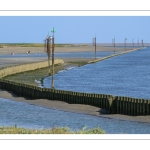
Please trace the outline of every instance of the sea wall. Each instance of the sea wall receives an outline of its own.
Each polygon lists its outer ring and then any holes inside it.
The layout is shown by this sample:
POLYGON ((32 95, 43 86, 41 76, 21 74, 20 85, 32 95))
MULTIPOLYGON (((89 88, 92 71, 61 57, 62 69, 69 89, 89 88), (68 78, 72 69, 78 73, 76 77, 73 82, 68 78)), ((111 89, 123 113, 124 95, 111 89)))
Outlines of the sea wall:
POLYGON ((122 114, 126 115, 135 116, 150 115, 150 100, 141 99, 126 97, 122 97, 110 95, 102 94, 93 94, 76 92, 60 90, 44 88, 42 88, 30 85, 23 84, 11 81, 4 80, 0 79, 0 89, 5 89, 11 91, 12 91, 19 96, 28 97, 32 98, 33 99, 42 99, 57 100, 66 102, 72 104, 81 104, 94 106, 108 110, 107 112, 111 114, 122 114))
MULTIPOLYGON (((0 68, 0 78, 1 78, 8 75, 19 73, 32 70, 43 68, 48 66, 48 61, 42 61, 40 62, 30 63, 28 64, 24 64, 13 66, 2 68, 0 68)), ((54 64, 60 64, 64 63, 63 59, 55 59, 54 64)), ((52 62, 51 63, 52 65, 52 62)))

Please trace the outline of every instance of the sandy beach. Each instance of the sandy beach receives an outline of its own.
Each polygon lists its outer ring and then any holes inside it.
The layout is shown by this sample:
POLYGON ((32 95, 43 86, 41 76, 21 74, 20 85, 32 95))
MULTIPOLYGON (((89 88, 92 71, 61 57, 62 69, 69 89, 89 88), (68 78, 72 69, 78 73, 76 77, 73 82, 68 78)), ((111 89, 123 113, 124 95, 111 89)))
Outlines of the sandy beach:
MULTIPOLYGON (((40 106, 45 107, 62 110, 64 111, 68 111, 82 113, 90 115, 93 115, 101 117, 105 117, 113 119, 117 119, 134 121, 141 122, 149 122, 150 124, 150 116, 130 116, 115 114, 112 115, 103 113, 105 112, 105 111, 99 108, 93 106, 76 104, 69 104, 64 102, 58 101, 52 101, 45 99, 39 99, 33 100, 22 97, 18 97, 18 96, 10 92, 11 91, 0 90, 0 98, 4 98, 16 101, 22 102, 26 102, 26 103, 40 106)), ((29 49, 31 53, 42 53, 44 52, 44 48, 40 47, 7 47, 7 46, 3 48, 0 48, 0 55, 6 54, 10 54, 11 52, 18 53, 26 53, 29 49)), ((0 66, 2 67, 19 64, 24 63, 28 63, 38 61, 43 61, 43 58, 33 58, 35 59, 29 58, 20 58, 22 59, 17 58, 17 60, 13 59, 4 58, 0 58, 0 66)), ((89 51, 94 50, 94 47, 92 46, 81 46, 71 47, 67 46, 69 47, 59 47, 55 49, 55 52, 64 52, 62 53, 69 52, 74 52, 89 51)), ((115 49, 112 47, 98 47, 97 50, 100 51, 112 51, 115 49)), ((70 61, 81 61, 81 59, 74 58, 72 59, 65 59, 65 62, 70 61)), ((116 48, 116 51, 122 51, 125 49, 123 48, 116 48)), ((88 61, 92 59, 91 58, 87 58, 84 60, 88 61)))
MULTIPOLYGON (((3 48, 0 48, 0 53, 1 57, 3 55, 14 53, 14 55, 17 54, 24 54, 28 55, 27 53, 29 50, 31 54, 36 54, 38 55, 40 53, 47 53, 44 51, 44 47, 28 47, 10 46, 3 46, 3 48)), ((0 68, 2 67, 6 67, 8 66, 21 64, 25 63, 29 63, 33 62, 44 61, 48 59, 46 58, 41 57, 35 58, 35 57, 13 58, 13 56, 12 54, 12 58, 0 58, 0 68)), ((55 52, 58 53, 75 52, 94 52, 95 50, 94 46, 88 45, 90 46, 84 45, 86 46, 78 45, 76 46, 69 46, 59 47, 55 47, 55 52)), ((91 61, 95 59, 87 58, 69 58, 65 58, 64 60, 65 62, 84 61, 91 61)), ((107 51, 114 52, 114 47, 108 46, 97 46, 96 51, 100 51, 102 52, 107 51)), ((125 51, 125 48, 123 47, 116 47, 115 50, 117 52, 121 52, 125 51)))
MULTIPOLYGON (((3 46, 3 48, 0 48, 0 54, 11 54, 12 52, 17 53, 27 53, 29 51, 32 53, 41 53, 45 52, 44 49, 44 47, 27 47, 11 46, 3 46)), ((55 52, 83 52, 94 51, 95 49, 95 47, 91 45, 78 45, 74 46, 67 46, 59 47, 55 47, 55 52)), ((96 51, 114 51, 114 47, 112 46, 96 46, 96 51)), ((124 47, 120 48, 122 47, 115 47, 115 50, 118 51, 124 51, 125 49, 124 47)))

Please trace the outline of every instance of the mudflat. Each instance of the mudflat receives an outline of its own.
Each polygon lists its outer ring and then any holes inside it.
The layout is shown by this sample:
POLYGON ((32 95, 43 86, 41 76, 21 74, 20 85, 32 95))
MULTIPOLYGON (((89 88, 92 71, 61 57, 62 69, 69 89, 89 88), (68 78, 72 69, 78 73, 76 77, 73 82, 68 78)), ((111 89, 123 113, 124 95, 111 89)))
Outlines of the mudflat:
MULTIPOLYGON (((46 53, 46 50, 45 52, 44 47, 29 47, 11 46, 3 46, 3 48, 0 48, 0 55, 2 56, 6 56, 4 55, 9 54, 13 56, 10 58, 1 57, 0 60, 0 68, 2 67, 6 67, 8 66, 20 64, 27 63, 42 61, 48 60, 46 59, 48 58, 40 57, 26 57, 22 58, 16 57, 18 58, 12 57, 16 54, 23 54, 30 55, 31 53, 33 54, 46 53), (26 53, 30 51, 30 54, 26 53)), ((90 45, 78 45, 74 46, 71 46, 55 47, 55 52, 61 53, 72 52, 91 52, 95 51, 95 47, 90 45)), ((64 58, 65 63, 66 62, 84 61, 91 61, 95 58, 91 59, 93 58, 64 58)), ((100 52, 110 51, 114 51, 114 47, 108 46, 97 46, 96 49, 96 51, 102 51, 100 52)), ((116 47, 115 50, 117 52, 121 52, 125 51, 125 49, 120 47, 116 47)))
POLYGON ((20 102, 24 102, 30 104, 39 106, 49 108, 65 111, 71 112, 80 113, 91 115, 107 118, 113 119, 126 120, 140 122, 146 122, 150 123, 150 116, 131 116, 116 114, 107 114, 107 111, 104 110, 100 108, 88 105, 74 104, 69 104, 65 102, 54 100, 56 101, 45 99, 33 99, 22 97, 20 97, 9 91, 4 90, 0 90, 0 98, 3 98, 20 102), (106 111, 106 115, 105 113, 106 111))
MULTIPOLYGON (((3 48, 0 48, 0 54, 10 54, 14 52, 14 54, 19 53, 28 53, 26 52, 30 51, 30 53, 41 53, 45 52, 45 51, 44 47, 28 47, 12 46, 3 46, 3 48)), ((59 47, 55 47, 55 52, 79 52, 94 51, 95 49, 95 47, 91 45, 78 45, 74 46, 67 46, 59 47)), ((96 46, 96 51, 114 51, 114 47, 112 46, 96 46)), ((115 47, 115 51, 123 51, 126 49, 123 47, 115 47)))

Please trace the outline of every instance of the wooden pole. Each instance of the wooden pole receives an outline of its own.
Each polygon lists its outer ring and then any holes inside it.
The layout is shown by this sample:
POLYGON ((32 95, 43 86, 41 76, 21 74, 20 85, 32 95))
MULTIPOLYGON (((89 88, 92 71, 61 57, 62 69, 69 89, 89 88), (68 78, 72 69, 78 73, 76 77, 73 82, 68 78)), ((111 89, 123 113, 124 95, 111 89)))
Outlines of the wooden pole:
POLYGON ((52 38, 52 89, 54 89, 54 35, 52 38))
POLYGON ((95 61, 96 59, 96 36, 95 38, 95 61))
POLYGON ((114 55, 115 53, 115 37, 114 39, 114 55))
POLYGON ((51 71, 49 70, 51 70, 50 65, 50 51, 51 53, 49 42, 50 44, 50 40, 51 41, 49 37, 48 36, 46 40, 47 42, 47 49, 48 61, 48 67, 49 65, 48 71, 50 76, 51 71))

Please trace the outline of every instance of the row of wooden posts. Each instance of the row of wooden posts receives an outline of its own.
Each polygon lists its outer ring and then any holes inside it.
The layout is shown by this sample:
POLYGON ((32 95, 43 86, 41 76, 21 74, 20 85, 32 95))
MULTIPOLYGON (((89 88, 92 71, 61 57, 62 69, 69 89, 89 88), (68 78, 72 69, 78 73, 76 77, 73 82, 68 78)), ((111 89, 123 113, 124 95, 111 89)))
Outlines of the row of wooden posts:
POLYGON ((150 100, 141 99, 126 97, 115 96, 111 95, 101 94, 93 94, 77 92, 68 91, 45 88, 42 88, 30 85, 19 83, 14 82, 0 79, 0 89, 5 89, 13 92, 19 96, 30 97, 28 98, 37 99, 42 99, 57 100, 66 102, 72 104, 82 104, 94 106, 105 109, 111 114, 121 114, 134 116, 143 115, 150 115, 150 100))

